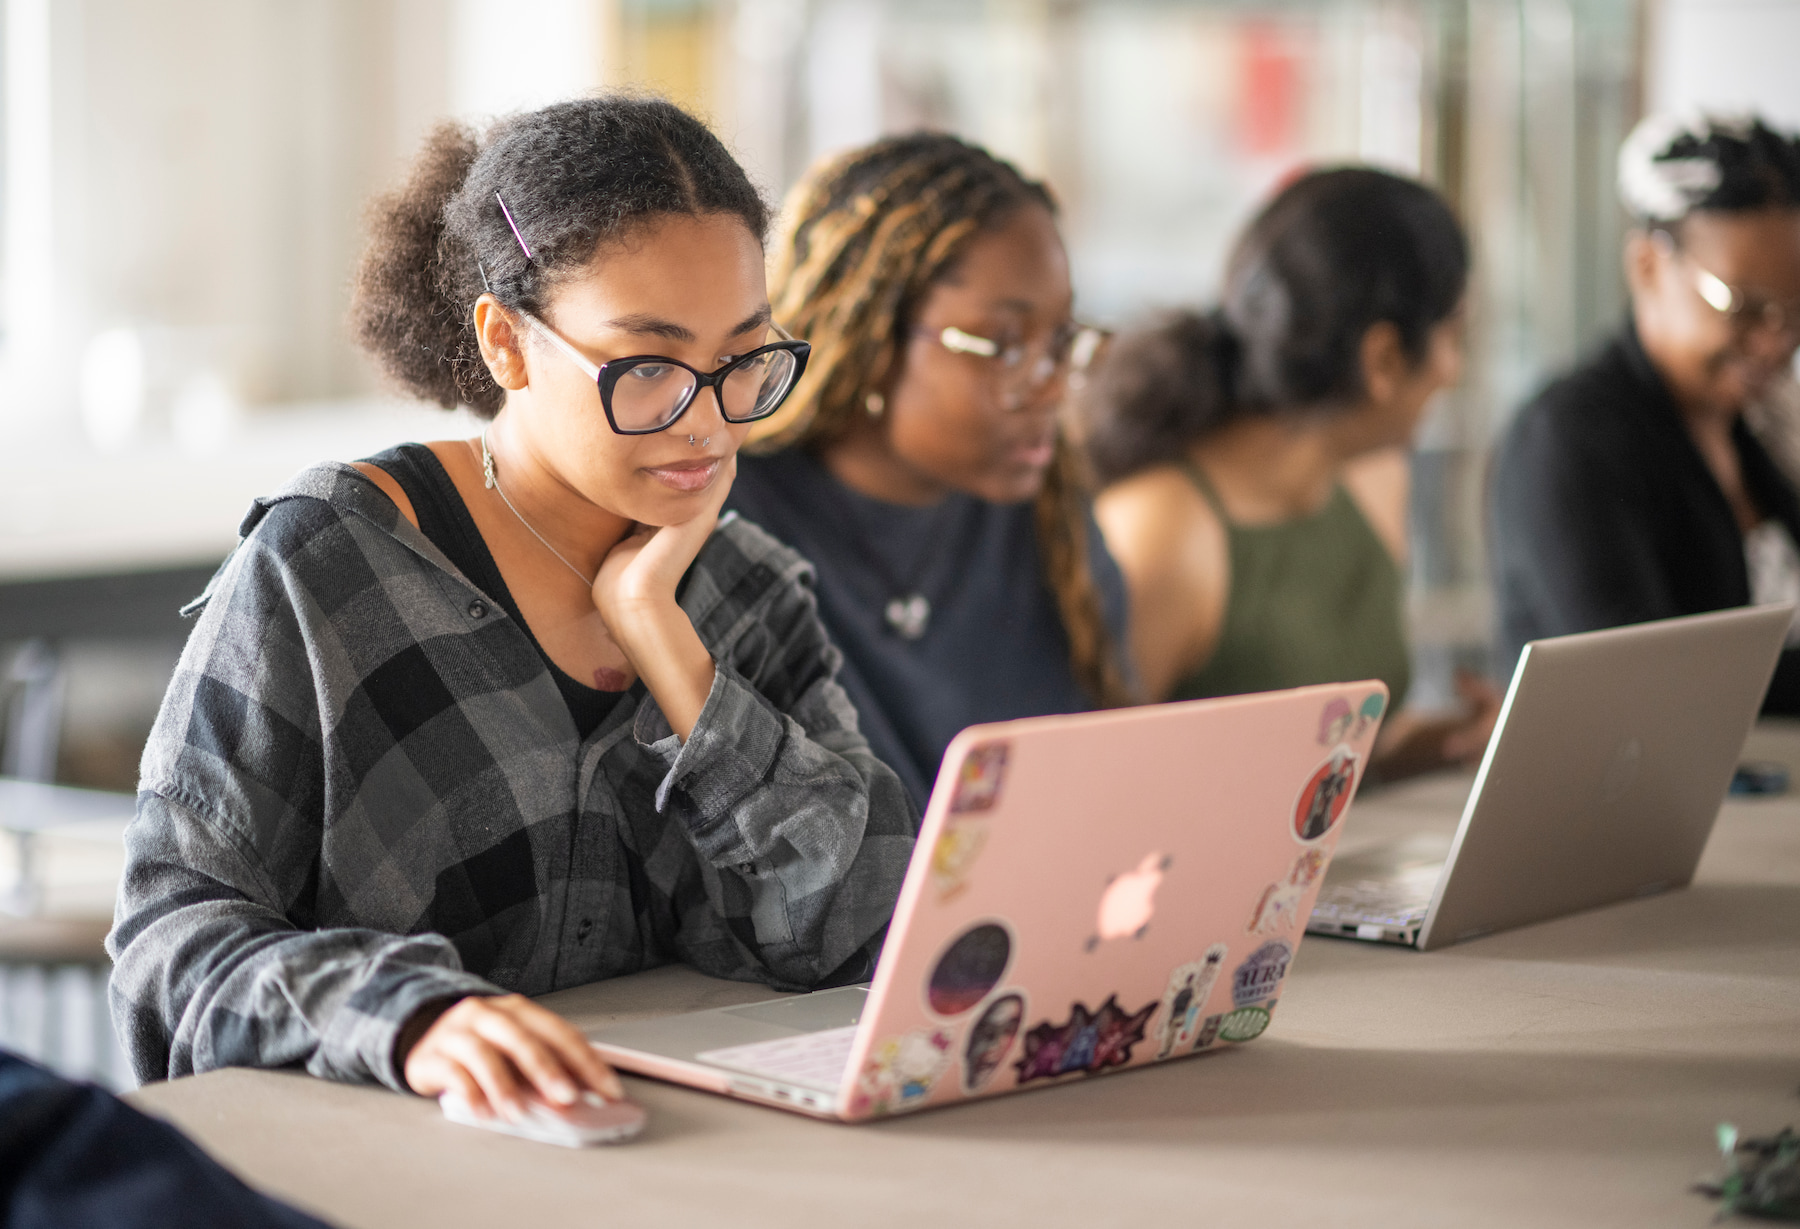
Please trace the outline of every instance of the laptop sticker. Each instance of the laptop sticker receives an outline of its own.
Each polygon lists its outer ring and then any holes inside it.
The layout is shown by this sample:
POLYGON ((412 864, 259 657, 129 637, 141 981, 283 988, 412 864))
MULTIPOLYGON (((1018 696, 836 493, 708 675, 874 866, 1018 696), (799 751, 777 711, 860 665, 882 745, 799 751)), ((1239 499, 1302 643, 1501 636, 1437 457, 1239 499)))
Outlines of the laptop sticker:
POLYGON ((1237 1008, 1226 1014, 1218 1024, 1217 1034, 1220 1039, 1231 1042, 1246 1042, 1258 1037, 1268 1028, 1274 1003, 1272 1000, 1267 1006, 1251 1005, 1237 1008))
POLYGON ((1380 720, 1385 710, 1385 699, 1380 692, 1372 692, 1363 699, 1357 711, 1356 721, 1350 738, 1361 738, 1371 725, 1380 720))
POLYGON ((877 1042, 871 1050, 858 1077, 851 1101, 851 1113, 856 1114, 890 1114, 920 1107, 927 1099, 937 1079, 950 1063, 954 1037, 945 1029, 920 1029, 902 1036, 877 1042))
POLYGON ((1245 932, 1251 934, 1283 934, 1305 920, 1298 910, 1306 892, 1319 877, 1325 865, 1324 853, 1316 848, 1308 848, 1298 855, 1288 874, 1284 879, 1265 888, 1253 910, 1245 932))
POLYGON ((1318 744, 1328 746, 1341 742, 1348 736, 1354 721, 1352 710, 1347 699, 1338 697, 1328 701, 1321 714, 1317 736, 1318 744))
POLYGON ((941 902, 951 900, 966 887, 968 876, 985 843, 988 829, 986 823, 966 821, 946 823, 932 849, 931 864, 931 880, 941 902))
POLYGON ((1219 1038, 1221 1023, 1225 1017, 1225 1013, 1218 1013, 1206 1017, 1200 1026, 1193 1041, 1191 1051, 1197 1053, 1212 1047, 1219 1038))
POLYGON ((1007 741, 991 741, 971 748, 960 765, 950 807, 952 814, 993 810, 1000 798, 1005 776, 1009 747, 1007 741))
POLYGON ((1155 908, 1155 894, 1173 860, 1170 856, 1153 851, 1144 855, 1136 867, 1109 878, 1100 900, 1096 920, 1096 932, 1086 940, 1085 950, 1092 952, 1102 941, 1127 937, 1141 939, 1147 930, 1155 908))
POLYGON ((939 1016, 954 1017, 968 1012, 981 1002, 999 983, 1005 974, 1013 949, 1011 935, 1004 925, 989 921, 972 926, 951 941, 934 963, 927 985, 927 1004, 939 1016))
POLYGON ((1294 815, 1294 834, 1297 840, 1310 843, 1325 836, 1335 826, 1346 810, 1356 776, 1357 754, 1346 746, 1338 745, 1332 752, 1329 758, 1315 770, 1300 792, 1294 815))
POLYGON ((1045 1020, 1025 1034, 1022 1058, 1017 1061, 1018 1084, 1077 1073, 1096 1072, 1129 1063, 1133 1044, 1144 1039, 1147 1023, 1160 1004, 1157 1000, 1130 1014, 1119 1008, 1116 995, 1110 995, 1098 1011, 1090 1013, 1082 1002, 1072 1004, 1070 1018, 1060 1025, 1045 1020))
POLYGON ((969 1031, 964 1048, 963 1087, 965 1092, 973 1094, 981 1090, 1003 1064, 1022 1028, 1026 1010, 1026 1002, 1022 992, 1010 990, 993 999, 976 1019, 969 1031))
POLYGON ((1285 941, 1273 940, 1260 946, 1239 965, 1233 974, 1232 993, 1234 1006, 1241 1007, 1260 1004, 1275 997, 1293 955, 1293 947, 1285 941))
POLYGON ((1177 966, 1171 973, 1162 1003, 1158 1060, 1192 1046, 1199 1029, 1201 1016, 1221 969, 1228 945, 1221 943, 1213 943, 1201 960, 1177 966))

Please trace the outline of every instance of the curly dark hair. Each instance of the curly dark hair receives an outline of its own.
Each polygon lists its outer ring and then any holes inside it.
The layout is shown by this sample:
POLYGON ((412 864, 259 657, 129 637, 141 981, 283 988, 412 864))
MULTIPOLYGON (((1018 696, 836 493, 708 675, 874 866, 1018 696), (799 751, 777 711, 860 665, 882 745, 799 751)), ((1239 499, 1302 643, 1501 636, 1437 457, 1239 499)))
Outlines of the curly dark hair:
POLYGON ((481 358, 472 319, 472 304, 486 289, 509 309, 542 312, 546 295, 560 280, 587 266, 600 244, 621 240, 633 229, 660 216, 719 213, 739 217, 761 243, 769 225, 769 208, 740 166, 704 123, 658 98, 612 95, 565 102, 501 120, 481 135, 449 121, 432 131, 404 184, 373 201, 369 213, 369 240, 355 277, 351 316, 353 335, 390 377, 412 394, 450 409, 464 403, 484 418, 497 413, 505 397, 481 358), (502 199, 530 252, 529 259, 500 205, 502 199))
POLYGON ((1618 173, 1621 201, 1640 226, 1666 230, 1674 237, 1681 221, 1694 212, 1742 212, 1773 208, 1800 209, 1800 136, 1774 129, 1757 116, 1684 119, 1657 114, 1642 121, 1620 148, 1618 173))
POLYGON ((1097 478, 1105 483, 1180 457, 1193 441, 1236 419, 1259 415, 1335 413, 1351 407, 1362 394, 1361 341, 1369 328, 1383 321, 1396 326, 1404 351, 1415 363, 1424 360, 1432 329, 1452 315, 1461 302, 1469 273, 1468 240, 1446 201, 1422 183, 1371 168, 1347 167, 1310 172, 1293 182, 1268 204, 1239 239, 1228 263, 1222 304, 1213 312, 1175 312, 1116 339, 1087 383, 1081 399, 1089 457, 1097 478))
MULTIPOLYGON (((784 232, 777 242, 772 288, 775 317, 813 346, 807 381, 755 435, 760 449, 791 445, 818 448, 840 438, 864 413, 864 402, 890 377, 917 308, 933 285, 952 273, 973 237, 1002 224, 1024 206, 1056 211, 1050 190, 981 148, 946 133, 920 132, 886 138, 817 164, 792 191, 784 215, 784 232)), ((1088 552, 1088 493, 1076 450, 1060 437, 1034 509, 1042 566, 1069 638, 1071 666, 1077 681, 1098 704, 1115 707, 1132 701, 1122 664, 1105 622, 1088 552)))

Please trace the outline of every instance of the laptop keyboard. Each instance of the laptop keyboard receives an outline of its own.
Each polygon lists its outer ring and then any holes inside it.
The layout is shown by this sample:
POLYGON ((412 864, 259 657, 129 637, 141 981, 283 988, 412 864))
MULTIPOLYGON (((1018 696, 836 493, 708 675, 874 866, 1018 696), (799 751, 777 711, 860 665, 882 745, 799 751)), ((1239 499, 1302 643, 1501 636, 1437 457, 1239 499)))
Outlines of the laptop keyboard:
POLYGON ((1311 915, 1313 923, 1360 924, 1407 926, 1421 921, 1428 910, 1436 879, 1436 875, 1422 885, 1418 880, 1364 880, 1328 885, 1320 892, 1311 915))
POLYGON ((859 1026, 852 1025, 754 1043, 706 1051, 695 1056, 700 1061, 778 1080, 834 1091, 840 1086, 859 1026))

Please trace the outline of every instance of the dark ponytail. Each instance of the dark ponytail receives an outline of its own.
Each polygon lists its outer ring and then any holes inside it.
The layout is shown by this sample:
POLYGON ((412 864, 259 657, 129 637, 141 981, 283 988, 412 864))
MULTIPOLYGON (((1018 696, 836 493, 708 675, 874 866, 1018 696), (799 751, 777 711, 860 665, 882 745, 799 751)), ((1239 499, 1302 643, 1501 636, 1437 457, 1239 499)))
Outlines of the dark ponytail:
POLYGON ((1111 343, 1104 359, 1082 389, 1089 459, 1097 481, 1108 484, 1146 466, 1177 457, 1189 441, 1210 433, 1237 415, 1239 405, 1234 388, 1239 343, 1217 312, 1186 311, 1169 312, 1148 326, 1122 334, 1111 343))
POLYGON ((1443 198, 1419 182, 1367 167, 1315 171, 1296 180, 1270 202, 1239 238, 1228 265, 1221 306, 1212 314, 1175 313, 1115 340, 1083 392, 1088 444, 1097 477, 1107 483, 1144 468, 1178 459, 1192 442, 1236 419, 1255 416, 1332 414, 1352 408, 1363 394, 1362 341, 1370 326, 1387 321, 1397 329, 1404 352, 1416 363, 1426 358, 1432 330, 1454 313, 1461 301, 1470 267, 1466 236, 1443 198))
POLYGON ((739 217, 761 242, 769 225, 768 207, 728 151, 700 121, 660 99, 611 96, 562 103, 500 121, 481 138, 464 126, 446 122, 431 134, 405 182, 370 207, 368 244, 355 279, 350 323, 357 341, 404 390, 449 409, 464 403, 485 418, 497 413, 505 399, 480 356, 471 316, 476 297, 489 290, 508 308, 538 312, 557 281, 586 269, 598 247, 661 215, 722 213, 739 217))

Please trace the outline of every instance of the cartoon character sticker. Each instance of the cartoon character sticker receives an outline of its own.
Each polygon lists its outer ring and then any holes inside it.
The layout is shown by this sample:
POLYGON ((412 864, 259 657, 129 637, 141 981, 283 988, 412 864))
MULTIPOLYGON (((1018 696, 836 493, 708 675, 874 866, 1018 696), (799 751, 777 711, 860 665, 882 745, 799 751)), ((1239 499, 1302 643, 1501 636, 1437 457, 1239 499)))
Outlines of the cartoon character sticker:
POLYGON ((1238 966, 1233 975, 1232 992, 1234 1006, 1241 1007, 1260 1004, 1275 997, 1293 955, 1293 947, 1283 940, 1271 940, 1257 948, 1238 966))
POLYGON ((925 989, 929 1009, 940 1016, 953 1017, 971 1010, 994 989, 1004 975, 1013 950, 1011 935, 1003 924, 990 921, 970 926, 948 944, 933 966, 925 989))
POLYGON ((950 901, 966 887, 968 876, 987 839, 987 824, 974 822, 953 823, 945 824, 932 850, 930 870, 932 882, 940 901, 950 901))
POLYGON ((1163 1059, 1191 1044, 1196 1034, 1201 1012, 1204 1008, 1221 969, 1228 946, 1222 942, 1213 944, 1200 960, 1179 966, 1171 972, 1168 985, 1163 998, 1158 1059, 1163 1059))
POLYGON ((1354 720, 1348 700, 1338 696, 1328 702, 1321 713, 1317 737, 1318 743, 1323 746, 1331 746, 1344 740, 1348 735, 1354 720))
POLYGON ((1356 777, 1356 767, 1359 757, 1348 746, 1338 745, 1326 761, 1317 768, 1300 791, 1294 814, 1294 835, 1301 842, 1315 841, 1326 835, 1336 824, 1346 810, 1356 777))
POLYGON ((1246 1042, 1259 1037, 1268 1027, 1275 1002, 1271 1001, 1266 1006, 1250 1005, 1237 1008, 1217 1020, 1217 1034, 1219 1038, 1231 1042, 1246 1042))
POLYGON ((1081 1001, 1072 1004, 1070 1018, 1059 1026, 1046 1019, 1025 1034, 1022 1056, 1016 1062, 1019 1084, 1081 1072, 1095 1072, 1129 1063, 1133 1045, 1144 1038, 1146 1025, 1160 1004, 1156 1000, 1129 1014, 1119 1008, 1116 995, 1110 995, 1097 1012, 1089 1012, 1081 1001))
POLYGON ((871 1050, 857 1079, 851 1106, 853 1113, 889 1114, 917 1108, 923 1104, 939 1076, 950 1063, 953 1037, 949 1031, 941 1029, 924 1029, 878 1042, 871 1050))
POLYGON ((1026 1011, 1026 1001, 1021 992, 1009 991, 994 998, 976 1019, 969 1031, 964 1048, 963 1087, 966 1092, 974 1093, 983 1089, 1003 1063, 1022 1027, 1026 1011))
POLYGON ((1371 725, 1380 720, 1385 710, 1385 699, 1380 692, 1372 692, 1363 699, 1358 707, 1356 719, 1350 738, 1361 738, 1368 730, 1371 725))
POLYGON ((1273 934, 1284 933, 1303 920, 1298 910, 1307 890, 1317 881, 1325 863, 1323 851, 1311 847, 1298 855, 1287 876, 1281 881, 1268 885, 1259 898, 1246 929, 1248 934, 1273 934))
POLYGON ((950 805, 950 815, 933 846, 931 856, 931 880, 940 901, 950 901, 966 887, 969 874, 985 844, 988 834, 984 815, 998 805, 1003 786, 1010 744, 1002 740, 983 743, 971 748, 959 765, 950 805))
POLYGON ((1010 744, 1004 741, 995 741, 975 745, 965 756, 959 768, 949 811, 955 814, 988 811, 997 806, 1004 781, 1010 744))

